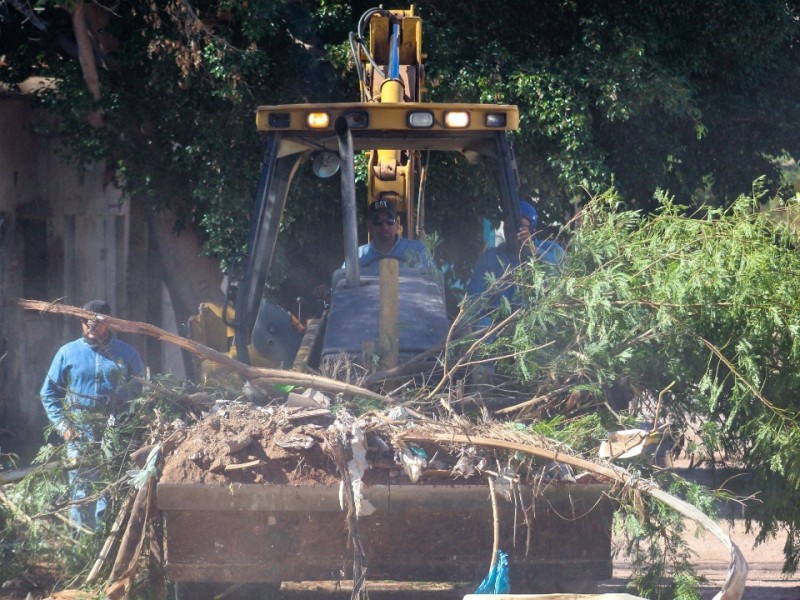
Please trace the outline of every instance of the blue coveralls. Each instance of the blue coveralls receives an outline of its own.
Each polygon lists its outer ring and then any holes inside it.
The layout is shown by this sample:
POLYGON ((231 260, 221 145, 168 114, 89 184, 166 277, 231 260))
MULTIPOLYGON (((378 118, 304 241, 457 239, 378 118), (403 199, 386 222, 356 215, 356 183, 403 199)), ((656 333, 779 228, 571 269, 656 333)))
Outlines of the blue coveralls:
MULTIPOLYGON (((519 256, 509 250, 505 242, 495 247, 489 248, 482 253, 475 265, 466 289, 468 298, 473 301, 488 289, 490 279, 496 281, 502 279, 508 271, 520 265, 519 256)), ((557 243, 551 240, 539 240, 532 238, 528 243, 532 245, 538 260, 555 267, 561 263, 564 255, 564 249, 557 243)), ((487 300, 486 309, 489 312, 500 306, 502 296, 513 303, 516 287, 509 281, 498 284, 497 293, 493 293, 487 300)), ((478 320, 479 327, 488 326, 491 322, 491 316, 485 315, 478 320)))
MULTIPOLYGON (((50 366, 40 393, 42 403, 49 420, 62 435, 69 428, 78 434, 67 443, 67 455, 78 462, 78 468, 69 472, 73 501, 80 500, 89 495, 92 479, 97 477, 97 470, 87 465, 80 465, 80 457, 91 445, 100 443, 103 431, 117 409, 141 392, 141 386, 131 380, 132 376, 144 376, 144 364, 137 350, 112 334, 108 343, 101 345, 91 344, 83 337, 63 345, 57 352, 50 366), (76 419, 74 415, 76 411, 88 411, 76 419)), ((107 501, 102 497, 92 506, 73 506, 70 515, 75 524, 95 529, 99 526, 107 501)))

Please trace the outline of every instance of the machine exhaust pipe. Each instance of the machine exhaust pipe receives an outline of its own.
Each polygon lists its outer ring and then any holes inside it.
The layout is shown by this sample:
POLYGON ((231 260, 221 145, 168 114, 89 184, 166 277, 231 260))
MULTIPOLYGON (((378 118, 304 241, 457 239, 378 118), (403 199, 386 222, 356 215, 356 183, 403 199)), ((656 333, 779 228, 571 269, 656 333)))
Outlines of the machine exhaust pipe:
POLYGON ((340 117, 333 123, 337 135, 341 165, 341 191, 344 221, 343 226, 346 287, 350 288, 358 286, 360 282, 358 255, 358 248, 356 202, 353 141, 349 126, 344 117, 340 117))

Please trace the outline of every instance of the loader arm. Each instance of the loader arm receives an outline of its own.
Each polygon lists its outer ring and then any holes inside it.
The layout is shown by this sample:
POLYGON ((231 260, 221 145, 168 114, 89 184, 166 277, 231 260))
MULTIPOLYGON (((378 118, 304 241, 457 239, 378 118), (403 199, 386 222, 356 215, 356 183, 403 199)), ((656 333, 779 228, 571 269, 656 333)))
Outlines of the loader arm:
MULTIPOLYGON (((250 364, 249 348, 251 337, 267 277, 274 253, 281 219, 290 183, 304 154, 292 154, 278 158, 281 133, 274 132, 267 135, 266 139, 264 160, 255 203, 247 245, 248 251, 245 257, 245 270, 240 282, 235 302, 235 317, 229 325, 233 328, 236 354, 240 361, 250 364)), ((230 293, 226 293, 226 299, 230 298, 230 293)))

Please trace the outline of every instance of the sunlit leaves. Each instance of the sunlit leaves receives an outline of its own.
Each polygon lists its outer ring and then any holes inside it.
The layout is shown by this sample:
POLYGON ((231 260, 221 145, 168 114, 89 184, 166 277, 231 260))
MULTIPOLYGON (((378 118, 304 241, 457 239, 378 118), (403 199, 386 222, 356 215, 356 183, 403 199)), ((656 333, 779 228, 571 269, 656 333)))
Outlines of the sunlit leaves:
MULTIPOLYGON (((599 197, 588 206, 569 241, 566 261, 558 273, 542 278, 542 265, 524 263, 516 272, 524 314, 512 333, 497 340, 497 355, 518 352, 514 361, 500 365, 535 390, 556 389, 566 384, 566 407, 584 390, 583 403, 593 405, 604 397, 611 403, 622 380, 634 396, 647 391, 653 399, 665 388, 670 390, 659 404, 662 416, 677 430, 698 429, 695 449, 710 457, 720 452, 753 470, 758 481, 779 477, 796 492, 800 492, 800 444, 800 355, 797 337, 800 308, 800 260, 798 235, 760 208, 761 186, 757 181, 754 196, 740 198, 729 208, 704 207, 691 214, 662 193, 659 210, 653 215, 621 210, 613 193, 599 197)), ((767 501, 775 520, 782 520, 791 529, 800 526, 800 510, 777 497, 767 501)), ((762 505, 751 505, 752 514, 763 515, 762 505)), ((786 209, 795 211, 795 200, 786 209)))

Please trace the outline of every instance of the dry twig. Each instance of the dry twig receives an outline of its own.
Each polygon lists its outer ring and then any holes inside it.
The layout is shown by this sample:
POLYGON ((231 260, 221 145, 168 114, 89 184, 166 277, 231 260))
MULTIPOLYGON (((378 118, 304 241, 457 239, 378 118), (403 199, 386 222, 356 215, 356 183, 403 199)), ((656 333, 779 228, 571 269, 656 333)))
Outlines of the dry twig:
MULTIPOLYGON (((288 384, 303 387, 310 387, 336 394, 340 393, 350 396, 358 396, 375 399, 385 403, 391 403, 393 399, 362 387, 318 376, 286 370, 254 367, 240 362, 223 353, 186 338, 168 332, 147 323, 129 321, 101 314, 102 319, 114 330, 126 333, 146 335, 170 343, 194 354, 225 366, 248 380, 260 378, 269 383, 288 384)), ((76 307, 33 300, 20 299, 18 303, 23 309, 58 314, 87 319, 96 318, 96 314, 76 307)))

